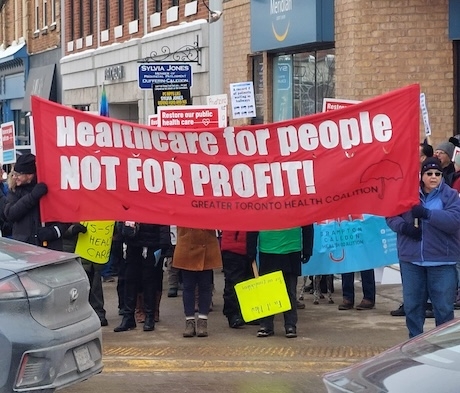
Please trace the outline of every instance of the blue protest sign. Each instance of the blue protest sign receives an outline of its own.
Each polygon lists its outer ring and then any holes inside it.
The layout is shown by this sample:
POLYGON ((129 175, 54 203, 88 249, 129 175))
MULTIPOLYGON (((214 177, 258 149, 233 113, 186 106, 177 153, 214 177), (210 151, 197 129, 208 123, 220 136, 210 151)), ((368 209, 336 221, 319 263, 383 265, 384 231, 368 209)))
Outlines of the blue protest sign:
POLYGON ((302 275, 335 274, 365 270, 398 263, 396 240, 396 234, 387 225, 383 217, 368 215, 359 215, 359 217, 351 217, 346 219, 332 220, 314 225, 314 241, 313 254, 308 263, 302 266, 302 275))

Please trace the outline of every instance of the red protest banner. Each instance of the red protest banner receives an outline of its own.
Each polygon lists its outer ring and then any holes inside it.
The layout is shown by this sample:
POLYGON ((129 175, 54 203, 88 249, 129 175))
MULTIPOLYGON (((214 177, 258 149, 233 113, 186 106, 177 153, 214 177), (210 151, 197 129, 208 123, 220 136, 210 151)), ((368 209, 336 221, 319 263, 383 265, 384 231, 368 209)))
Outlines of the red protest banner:
POLYGON ((41 201, 42 220, 71 222, 90 220, 110 220, 179 225, 190 227, 236 230, 278 229, 298 226, 334 217, 365 213, 383 216, 399 214, 418 202, 419 85, 412 85, 342 109, 271 124, 207 129, 156 128, 99 116, 76 110, 36 97, 32 97, 36 142, 38 179, 48 185, 49 192, 41 201))

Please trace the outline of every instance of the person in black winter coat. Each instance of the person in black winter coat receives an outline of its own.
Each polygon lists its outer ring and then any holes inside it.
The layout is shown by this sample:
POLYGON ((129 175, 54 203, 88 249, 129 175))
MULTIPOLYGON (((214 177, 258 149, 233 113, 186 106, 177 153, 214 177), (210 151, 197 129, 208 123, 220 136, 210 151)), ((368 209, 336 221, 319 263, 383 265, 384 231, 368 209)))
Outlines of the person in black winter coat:
POLYGON ((62 236, 70 224, 54 222, 42 226, 40 217, 39 206, 39 201, 48 191, 46 183, 37 183, 35 157, 33 154, 26 154, 18 157, 13 174, 14 186, 8 194, 4 210, 4 215, 6 219, 12 226, 12 238, 24 242, 56 250, 62 250, 62 236))
POLYGON ((170 230, 168 225, 147 224, 130 222, 123 222, 120 231, 126 246, 126 261, 124 303, 123 317, 120 325, 113 330, 117 332, 127 331, 136 327, 135 313, 137 297, 140 287, 142 288, 145 317, 143 331, 150 331, 154 330, 155 320, 155 311, 159 306, 159 301, 157 302, 157 294, 161 289, 161 280, 158 278, 160 273, 162 279, 162 257, 156 258, 155 254, 159 249, 162 256, 171 247, 170 238, 170 230))

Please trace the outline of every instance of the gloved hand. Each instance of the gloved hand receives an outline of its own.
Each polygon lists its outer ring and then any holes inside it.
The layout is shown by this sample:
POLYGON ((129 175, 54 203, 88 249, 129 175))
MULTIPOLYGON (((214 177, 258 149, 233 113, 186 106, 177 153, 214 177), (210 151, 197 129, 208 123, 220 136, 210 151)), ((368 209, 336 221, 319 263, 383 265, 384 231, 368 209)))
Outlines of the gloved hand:
POLYGON ((31 192, 32 197, 37 200, 38 200, 48 192, 48 188, 46 184, 44 183, 37 183, 34 187, 31 192))
POLYGON ((49 241, 55 240, 59 238, 61 233, 58 227, 56 226, 49 226, 47 227, 39 227, 37 235, 38 239, 40 242, 49 241))
POLYGON ((301 260, 302 264, 304 264, 308 263, 311 257, 312 256, 307 255, 305 256, 303 256, 302 261, 301 260))
POLYGON ((85 233, 87 232, 87 228, 83 225, 79 223, 75 224, 74 224, 71 229, 71 234, 74 236, 80 233, 85 233))
POLYGON ((413 225, 408 223, 404 223, 401 229, 402 234, 403 234, 412 238, 417 241, 421 241, 422 237, 422 231, 420 227, 416 227, 413 225))
POLYGON ((427 219, 429 218, 431 213, 429 209, 426 208, 421 205, 417 205, 412 208, 412 214, 414 218, 418 218, 427 219))

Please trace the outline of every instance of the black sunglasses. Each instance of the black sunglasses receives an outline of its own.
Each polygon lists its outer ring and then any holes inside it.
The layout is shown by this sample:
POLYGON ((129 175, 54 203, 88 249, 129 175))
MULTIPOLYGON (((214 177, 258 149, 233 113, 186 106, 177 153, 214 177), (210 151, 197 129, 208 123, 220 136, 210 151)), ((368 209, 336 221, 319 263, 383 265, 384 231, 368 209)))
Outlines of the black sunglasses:
POLYGON ((441 176, 443 174, 440 172, 426 172, 426 175, 430 177, 434 175, 437 177, 441 176))

